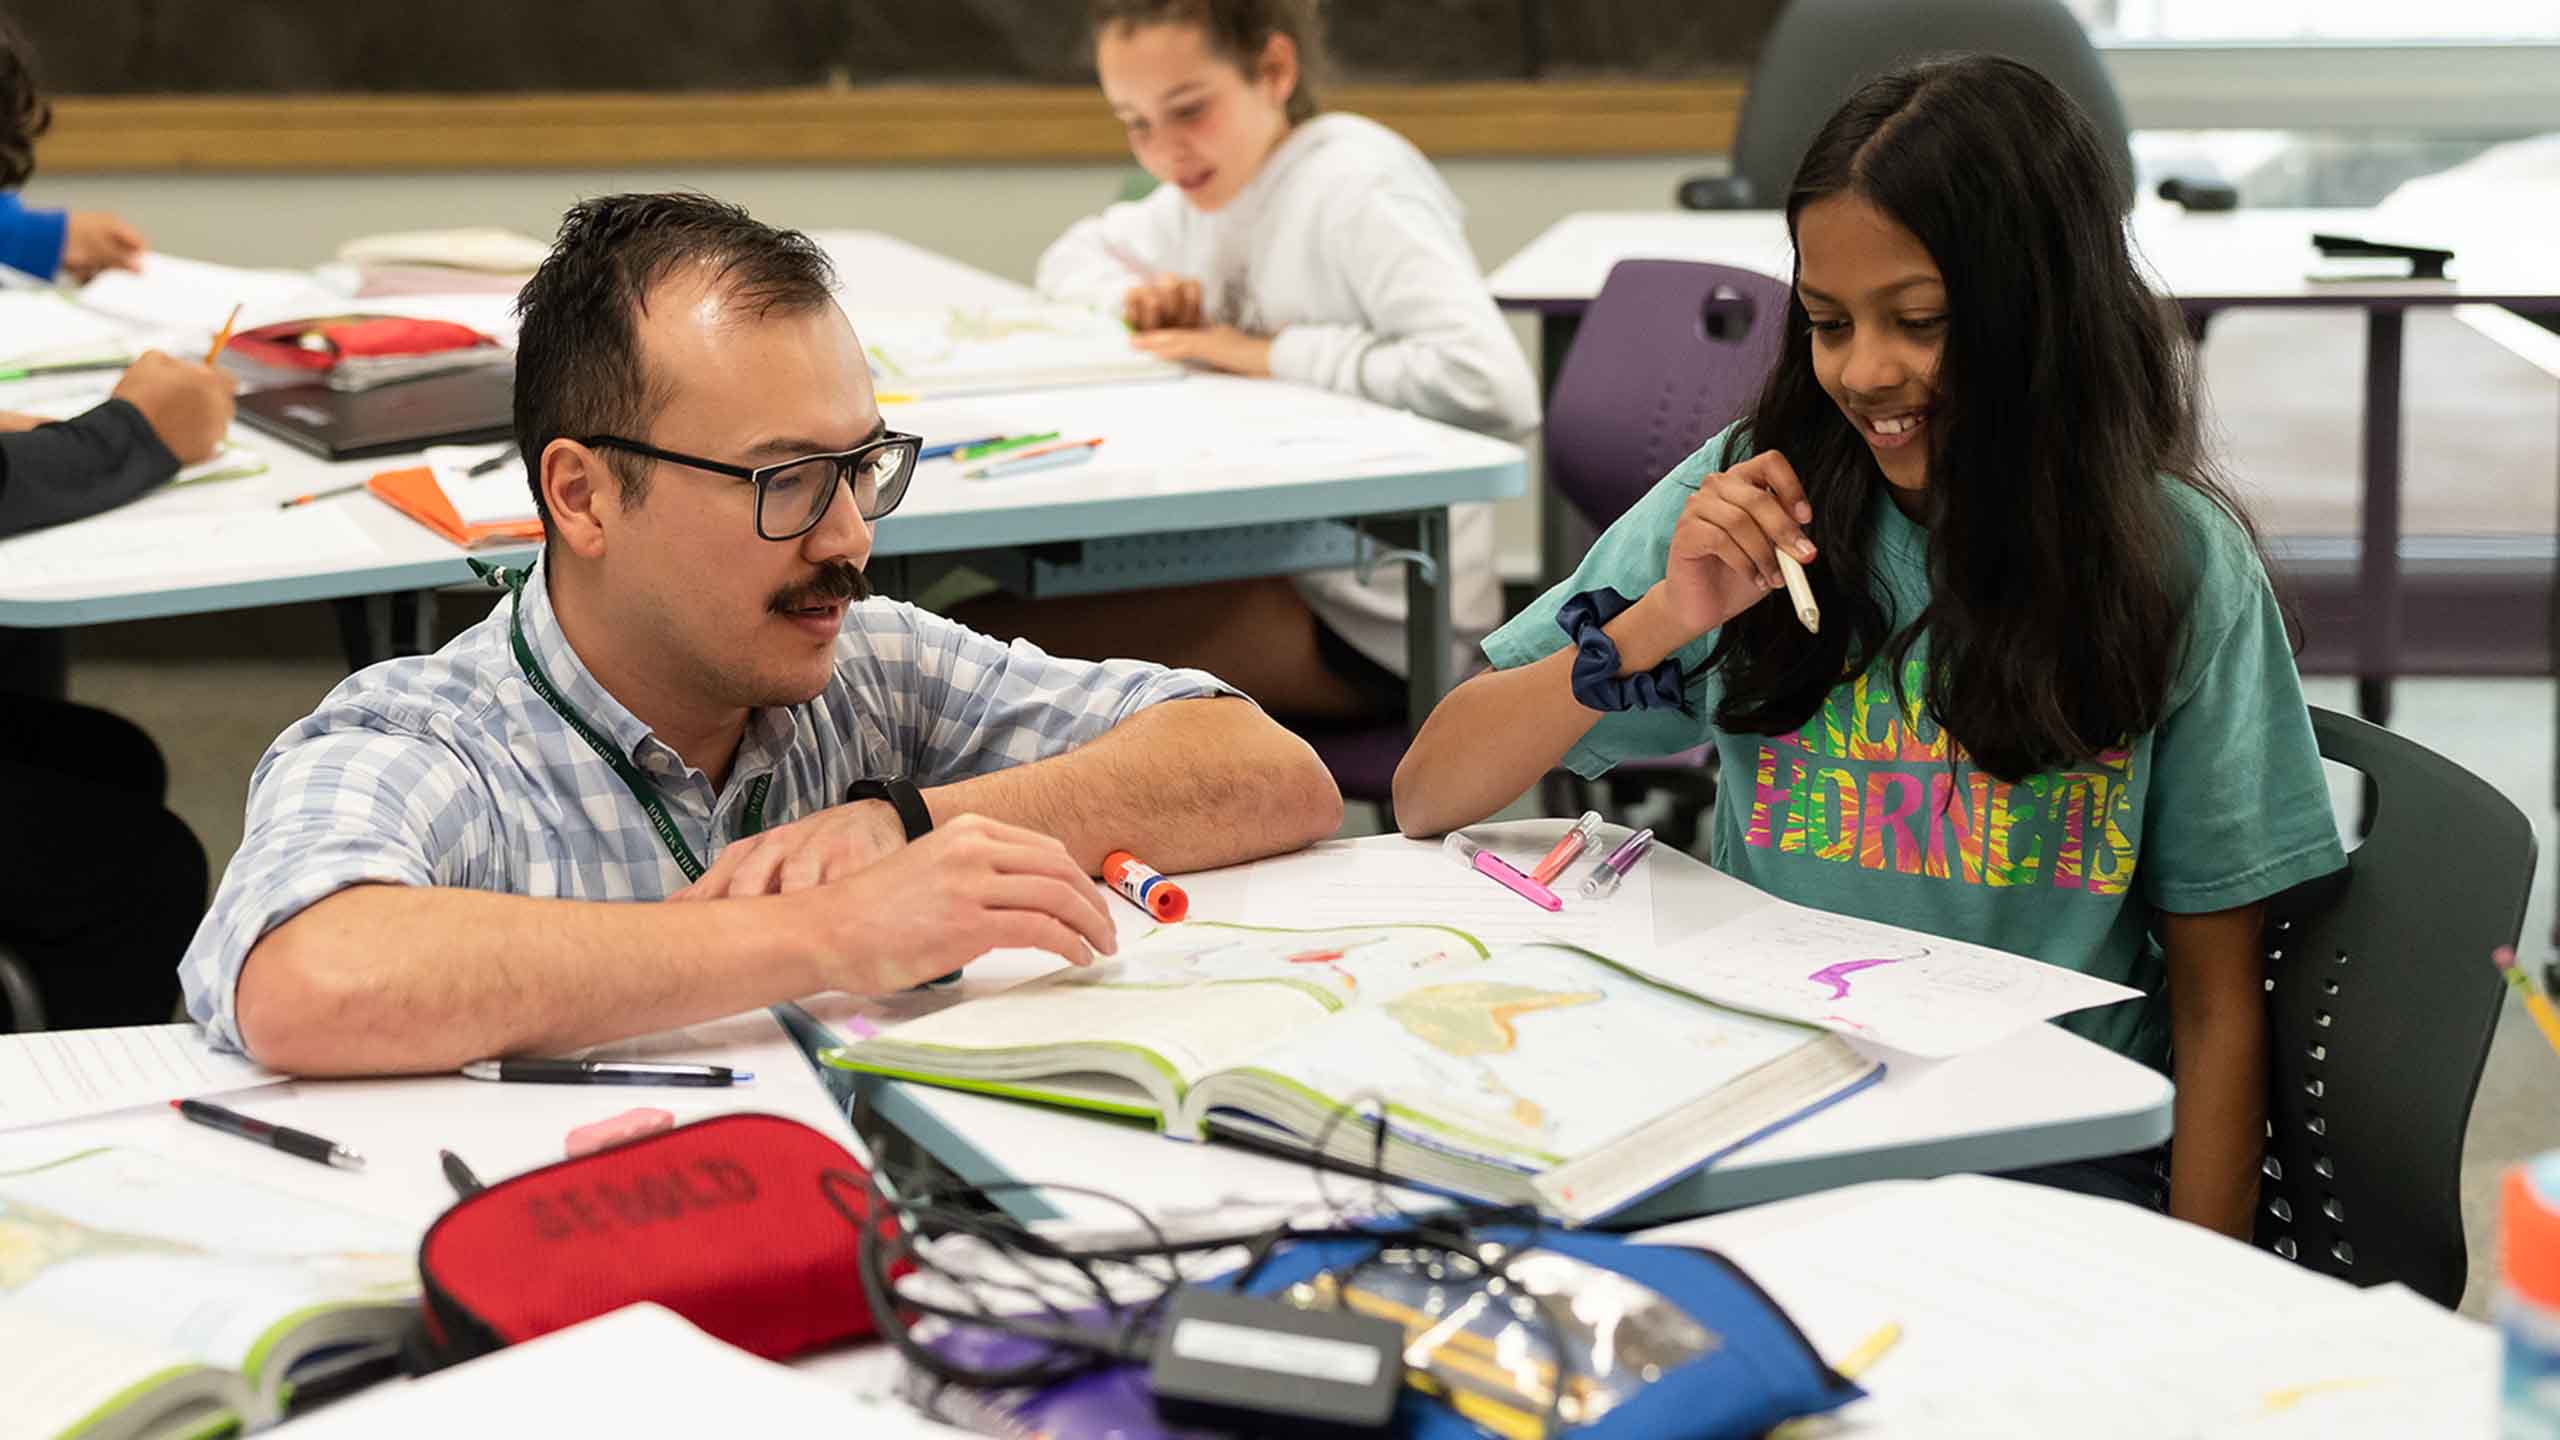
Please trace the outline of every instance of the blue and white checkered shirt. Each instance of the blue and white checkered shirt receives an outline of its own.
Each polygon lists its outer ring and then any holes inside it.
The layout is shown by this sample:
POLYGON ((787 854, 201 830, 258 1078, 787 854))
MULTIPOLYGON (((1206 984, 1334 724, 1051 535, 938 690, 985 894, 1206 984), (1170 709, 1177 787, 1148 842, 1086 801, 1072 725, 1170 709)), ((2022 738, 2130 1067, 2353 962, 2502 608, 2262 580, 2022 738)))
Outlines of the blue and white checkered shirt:
MULTIPOLYGON (((269 748, 252 776, 243 840, 180 967, 189 1012, 220 1044, 240 1048, 234 992, 247 953, 269 930, 338 890, 371 881, 584 900, 661 900, 688 883, 628 787, 528 684, 511 650, 507 603, 433 655, 377 664, 347 679, 269 748)), ((1060 660, 1023 641, 1009 646, 908 605, 877 599, 849 606, 830 684, 810 702, 751 715, 726 786, 719 791, 601 687, 567 644, 540 569, 523 585, 522 622, 526 641, 565 701, 657 783, 665 809, 706 867, 737 831, 755 777, 773 776, 765 811, 768 829, 835 805, 855 779, 903 776, 930 787, 1067 752, 1160 701, 1236 693, 1208 674, 1131 661, 1060 660)))

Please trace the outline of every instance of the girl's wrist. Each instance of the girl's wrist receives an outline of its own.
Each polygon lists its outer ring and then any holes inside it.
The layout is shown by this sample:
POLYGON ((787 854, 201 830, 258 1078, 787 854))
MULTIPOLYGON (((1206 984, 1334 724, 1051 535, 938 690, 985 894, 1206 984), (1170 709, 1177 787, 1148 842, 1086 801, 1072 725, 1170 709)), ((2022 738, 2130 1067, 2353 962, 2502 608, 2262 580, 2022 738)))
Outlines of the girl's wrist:
POLYGON ((1672 612, 1667 602, 1666 582, 1657 582, 1604 628, 1619 651, 1622 675, 1651 670, 1704 632, 1689 630, 1672 612))

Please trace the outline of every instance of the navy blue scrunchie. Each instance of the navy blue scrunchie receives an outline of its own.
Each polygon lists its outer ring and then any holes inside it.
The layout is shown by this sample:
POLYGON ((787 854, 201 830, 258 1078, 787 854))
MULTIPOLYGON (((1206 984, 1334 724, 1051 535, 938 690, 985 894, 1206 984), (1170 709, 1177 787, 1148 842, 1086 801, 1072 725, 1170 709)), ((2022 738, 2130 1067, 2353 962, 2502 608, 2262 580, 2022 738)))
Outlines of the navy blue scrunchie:
POLYGON ((1675 658, 1668 658, 1650 671, 1620 676, 1620 652, 1603 627, 1635 602, 1612 588, 1604 587, 1570 597, 1557 612, 1557 624, 1579 649, 1572 668, 1572 694, 1579 704, 1603 713, 1647 708, 1689 710, 1683 696, 1683 670, 1675 658))

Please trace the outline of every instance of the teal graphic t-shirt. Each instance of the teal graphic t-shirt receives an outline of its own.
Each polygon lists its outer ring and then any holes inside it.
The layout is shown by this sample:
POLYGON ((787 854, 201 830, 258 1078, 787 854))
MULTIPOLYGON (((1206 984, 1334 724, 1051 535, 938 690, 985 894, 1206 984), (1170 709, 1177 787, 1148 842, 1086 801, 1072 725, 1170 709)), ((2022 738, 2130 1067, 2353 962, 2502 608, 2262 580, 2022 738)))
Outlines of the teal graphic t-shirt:
MULTIPOLYGON (((1805 724, 1789 735, 1726 734, 1713 727, 1722 678, 1704 668, 1712 632, 1678 652, 1692 714, 1663 710, 1606 713, 1564 759, 1575 773, 1594 778, 1621 761, 1713 745, 1720 769, 1711 858, 1716 867, 1786 900, 2011 951, 2143 989, 2147 998, 2066 1016, 2061 1024, 2133 1058, 2166 1069, 2168 1040, 2163 960, 2153 932, 2157 913, 2204 913, 2252 904, 2345 864, 2279 607, 2246 534, 2206 496, 2165 478, 2198 560, 2168 713, 2158 729, 2060 770, 2008 782, 1977 769, 1925 710, 1926 633, 1909 647, 1898 691, 1884 659, 1839 685, 1805 724)), ((1600 538, 1575 573, 1488 637, 1483 647, 1497 669, 1531 663, 1568 645, 1554 618, 1567 598, 1604 586, 1637 598, 1663 577, 1667 540, 1686 501, 1705 479, 1750 453, 1728 428, 1673 470, 1600 538)), ((1928 535, 1877 489, 1869 563, 1899 624, 1926 607, 1928 535)))

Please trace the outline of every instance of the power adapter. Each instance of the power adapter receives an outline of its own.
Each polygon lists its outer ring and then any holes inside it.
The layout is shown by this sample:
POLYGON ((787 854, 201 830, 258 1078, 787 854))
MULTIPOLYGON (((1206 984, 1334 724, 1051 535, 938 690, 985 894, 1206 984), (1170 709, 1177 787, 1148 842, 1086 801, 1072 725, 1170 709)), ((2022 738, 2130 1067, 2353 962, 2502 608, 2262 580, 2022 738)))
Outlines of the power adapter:
POLYGON ((1170 1424, 1209 1428, 1256 1436, 1305 1437, 1309 1440, 1385 1435, 1404 1380, 1404 1331, 1397 1323, 1342 1311, 1303 1310, 1277 1300, 1187 1285, 1174 1293, 1160 1326, 1149 1378, 1159 1415, 1170 1424))

